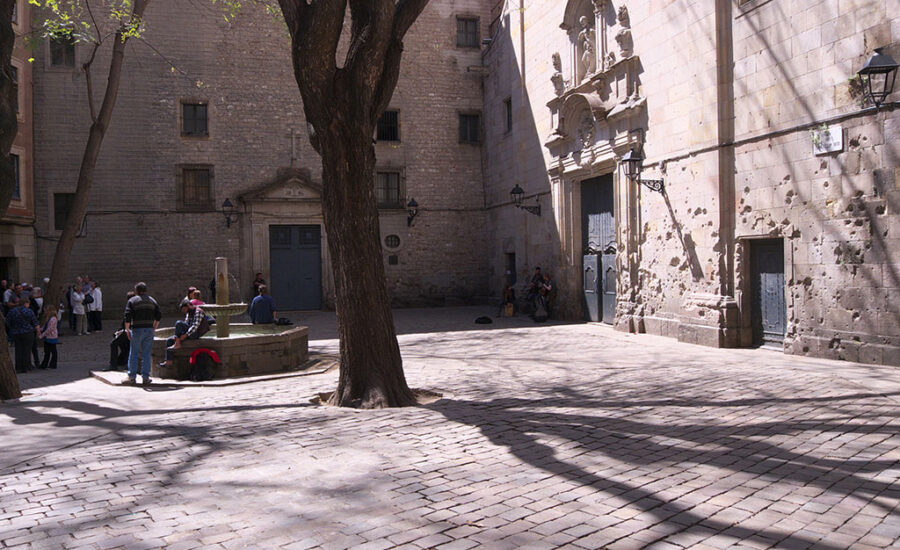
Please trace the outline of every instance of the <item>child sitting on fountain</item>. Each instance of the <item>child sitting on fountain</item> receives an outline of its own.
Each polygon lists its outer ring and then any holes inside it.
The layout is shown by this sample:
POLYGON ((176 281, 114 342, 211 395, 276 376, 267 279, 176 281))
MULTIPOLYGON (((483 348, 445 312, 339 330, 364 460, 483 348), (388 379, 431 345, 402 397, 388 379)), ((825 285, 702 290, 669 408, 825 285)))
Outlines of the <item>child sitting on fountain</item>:
POLYGON ((175 325, 175 335, 167 339, 166 344, 165 361, 160 363, 161 368, 171 366, 174 350, 179 349, 183 341, 187 339, 198 339, 210 330, 210 326, 205 313, 199 306, 195 306, 189 299, 185 298, 180 305, 181 310, 185 315, 184 321, 177 321, 175 325))

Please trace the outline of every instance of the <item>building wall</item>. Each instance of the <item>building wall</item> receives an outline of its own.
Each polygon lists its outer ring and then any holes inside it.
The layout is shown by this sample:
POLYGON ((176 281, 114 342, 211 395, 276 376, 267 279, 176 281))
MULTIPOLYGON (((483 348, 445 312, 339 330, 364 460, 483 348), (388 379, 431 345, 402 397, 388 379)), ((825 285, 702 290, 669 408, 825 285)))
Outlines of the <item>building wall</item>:
POLYGON ((665 335, 694 343, 732 347, 753 345, 753 287, 750 250, 764 239, 780 239, 784 247, 786 321, 784 352, 900 365, 900 332, 898 304, 900 243, 895 234, 900 204, 897 185, 896 104, 889 104, 878 112, 862 102, 852 79, 876 47, 884 46, 898 60, 898 21, 884 0, 787 2, 750 0, 597 2, 572 0, 564 3, 537 0, 520 10, 507 6, 485 58, 490 70, 485 95, 488 128, 486 194, 490 219, 492 284, 499 284, 507 253, 529 258, 518 266, 520 282, 532 263, 550 264, 559 286, 559 316, 584 320, 581 262, 581 182, 608 173, 615 183, 617 240, 617 328, 665 335), (595 21, 597 57, 616 54, 584 79, 575 69, 584 57, 577 38, 580 14, 595 21), (643 177, 665 181, 661 194, 627 180, 617 163, 632 147, 645 153, 643 177), (509 206, 508 193, 515 183, 547 200, 539 219, 509 206), (843 134, 843 148, 830 154, 814 154, 813 144, 824 125, 843 134), (511 135, 499 130, 502 101, 512 96, 516 117, 511 135), (560 55, 559 71, 551 60, 554 52, 560 55))
MULTIPOLYGON (((256 265, 268 245, 266 233, 251 231, 251 209, 236 198, 275 178, 281 168, 307 169, 313 180, 321 181, 320 159, 308 143, 306 124, 289 53, 289 38, 281 25, 266 14, 248 9, 229 24, 210 7, 172 0, 160 0, 149 4, 145 39, 156 51, 136 41, 129 45, 118 101, 97 167, 83 237, 78 238, 72 254, 71 275, 86 272, 103 284, 108 309, 119 309, 124 295, 137 280, 145 280, 160 303, 171 309, 189 284, 204 288, 213 275, 215 256, 231 258, 232 300, 249 299, 249 283, 258 270, 269 280, 269 265, 256 265), (223 215, 214 209, 187 213, 178 209, 176 198, 177 166, 191 164, 213 166, 213 207, 218 209, 226 197, 238 206, 237 222, 227 229, 223 215), (209 138, 183 138, 179 131, 180 100, 208 101, 209 138)), ((482 77, 467 67, 480 65, 480 49, 456 49, 456 15, 479 16, 482 28, 488 25, 487 9, 474 0, 432 2, 408 34, 401 78, 390 107, 401 110, 401 143, 377 144, 378 166, 402 171, 406 198, 414 198, 422 207, 412 227, 406 227, 406 208, 381 212, 383 232, 401 236, 397 265, 386 265, 392 297, 397 304, 450 303, 473 300, 486 294, 482 161, 480 147, 458 143, 458 111, 481 112, 482 77)), ((37 199, 38 271, 49 273, 58 233, 52 226, 54 192, 73 192, 89 124, 84 78, 77 70, 49 67, 46 47, 35 54, 35 98, 41 107, 36 115, 37 199)), ((103 48, 95 64, 94 83, 102 82, 109 51, 103 48)), ((89 48, 78 46, 76 66, 85 60, 89 48)))
POLYGON ((25 46, 24 39, 31 31, 30 17, 31 9, 27 0, 17 0, 17 17, 13 27, 17 37, 11 61, 18 74, 18 129, 10 152, 19 157, 19 196, 11 201, 5 215, 0 222, 0 269, 5 271, 0 273, 0 277, 21 282, 31 282, 38 287, 35 275, 35 237, 31 227, 34 220, 34 199, 33 176, 34 167, 33 148, 33 119, 32 68, 28 60, 31 54, 25 46))

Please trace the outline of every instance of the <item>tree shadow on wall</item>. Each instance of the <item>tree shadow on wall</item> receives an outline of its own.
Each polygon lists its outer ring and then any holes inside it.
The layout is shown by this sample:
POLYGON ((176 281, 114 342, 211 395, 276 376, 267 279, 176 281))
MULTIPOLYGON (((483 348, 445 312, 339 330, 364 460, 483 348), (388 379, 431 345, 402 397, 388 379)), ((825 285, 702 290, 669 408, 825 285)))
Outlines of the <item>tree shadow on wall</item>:
POLYGON ((684 233, 683 226, 677 219, 675 212, 664 186, 661 192, 674 228, 676 232, 678 239, 682 246, 692 277, 695 282, 703 279, 704 275, 696 250, 696 246, 690 233, 684 233))

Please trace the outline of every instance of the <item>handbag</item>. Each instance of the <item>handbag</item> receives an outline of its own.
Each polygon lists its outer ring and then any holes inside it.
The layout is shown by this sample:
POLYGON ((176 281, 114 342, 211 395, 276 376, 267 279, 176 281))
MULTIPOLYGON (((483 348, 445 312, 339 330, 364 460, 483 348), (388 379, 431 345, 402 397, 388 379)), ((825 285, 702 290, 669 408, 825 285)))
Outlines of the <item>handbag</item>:
POLYGON ((84 306, 85 305, 92 304, 94 301, 92 294, 88 293, 89 294, 85 294, 83 301, 84 306))

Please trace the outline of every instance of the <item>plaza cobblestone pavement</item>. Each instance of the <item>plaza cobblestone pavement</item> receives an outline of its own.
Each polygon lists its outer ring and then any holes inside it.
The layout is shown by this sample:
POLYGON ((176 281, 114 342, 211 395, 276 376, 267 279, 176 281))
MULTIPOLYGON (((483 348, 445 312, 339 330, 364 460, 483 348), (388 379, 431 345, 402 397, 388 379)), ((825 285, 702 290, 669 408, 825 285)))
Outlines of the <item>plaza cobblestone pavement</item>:
MULTIPOLYGON (((786 548, 861 549, 897 547, 900 542, 900 369, 794 357, 764 350, 719 350, 682 344, 668 338, 625 334, 594 324, 535 324, 523 318, 498 320, 491 326, 474 325, 471 320, 494 310, 469 307, 396 312, 406 375, 411 386, 444 392, 445 398, 426 406, 365 412, 313 405, 312 395, 335 388, 337 373, 219 388, 161 388, 113 387, 85 377, 86 370, 104 365, 110 333, 62 339, 60 371, 23 374, 27 396, 17 403, 0 404, 0 548, 287 548, 427 548, 458 549, 477 548, 786 548)), ((300 314, 298 320, 311 325, 311 350, 336 352, 333 314, 300 314)))

